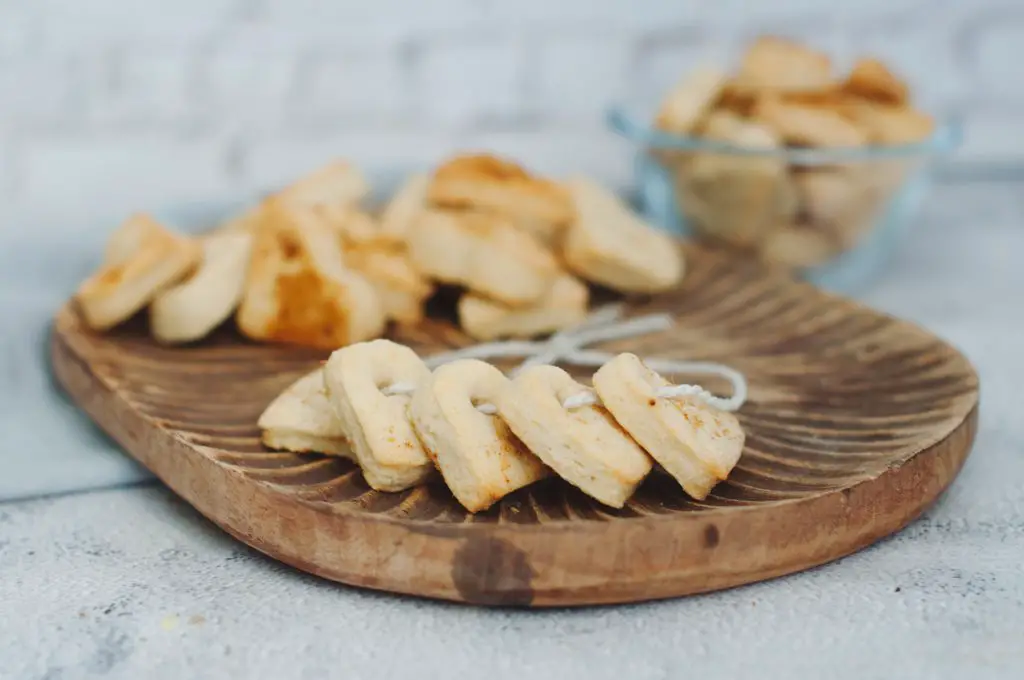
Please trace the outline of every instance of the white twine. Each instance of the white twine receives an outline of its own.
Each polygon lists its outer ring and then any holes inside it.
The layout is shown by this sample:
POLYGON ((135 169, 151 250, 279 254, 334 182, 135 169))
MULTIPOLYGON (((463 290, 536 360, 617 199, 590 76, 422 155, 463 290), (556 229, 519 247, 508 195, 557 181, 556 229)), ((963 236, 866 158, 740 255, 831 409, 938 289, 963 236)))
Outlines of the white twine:
MULTIPOLYGON (((476 345, 431 356, 424 361, 431 368, 460 359, 489 359, 521 356, 526 358, 513 371, 513 376, 527 367, 561 362, 583 366, 601 366, 613 358, 614 354, 582 349, 589 344, 623 339, 665 330, 672 325, 672 318, 666 314, 653 314, 622 321, 623 305, 608 305, 597 310, 577 326, 557 332, 544 341, 505 341, 476 345)), ((739 371, 718 363, 681 361, 669 359, 644 358, 644 363, 653 370, 662 373, 681 373, 720 376, 729 381, 733 390, 731 397, 720 397, 698 385, 684 384, 663 386, 654 390, 657 397, 668 399, 698 398, 715 408, 725 411, 736 411, 745 403, 748 391, 746 379, 739 371)), ((589 389, 564 399, 562 406, 567 409, 600 404, 597 393, 589 389)), ((416 390, 414 383, 398 382, 382 388, 384 395, 408 395, 416 390)), ((492 415, 498 412, 494 404, 484 403, 475 406, 481 413, 492 415)))

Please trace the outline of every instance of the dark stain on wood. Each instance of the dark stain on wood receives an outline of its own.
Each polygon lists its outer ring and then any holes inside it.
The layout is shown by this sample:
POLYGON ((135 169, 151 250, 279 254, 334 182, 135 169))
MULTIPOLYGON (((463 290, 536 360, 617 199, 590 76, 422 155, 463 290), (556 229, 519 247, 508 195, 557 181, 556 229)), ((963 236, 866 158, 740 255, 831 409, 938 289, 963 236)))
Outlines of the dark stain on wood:
POLYGON ((708 549, 714 549, 719 545, 720 539, 720 535, 719 530, 715 524, 707 524, 704 530, 704 546, 708 549))
POLYGON ((525 553, 504 540, 487 536, 467 538, 455 553, 451 571, 452 580, 457 590, 467 603, 483 605, 529 606, 534 598, 531 584, 535 574, 525 553))

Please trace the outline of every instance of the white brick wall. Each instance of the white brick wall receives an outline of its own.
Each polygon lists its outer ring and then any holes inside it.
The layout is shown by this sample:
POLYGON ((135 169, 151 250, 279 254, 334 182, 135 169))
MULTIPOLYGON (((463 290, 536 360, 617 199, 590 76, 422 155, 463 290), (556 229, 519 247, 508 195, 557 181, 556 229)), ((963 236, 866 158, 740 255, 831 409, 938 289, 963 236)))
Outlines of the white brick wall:
POLYGON ((373 169, 426 165, 459 148, 490 148, 519 157, 540 170, 561 174, 585 171, 625 185, 630 177, 630 148, 603 128, 604 104, 625 90, 659 91, 699 61, 727 61, 749 37, 762 32, 789 34, 830 49, 841 60, 866 51, 887 58, 913 80, 921 102, 941 114, 963 115, 969 135, 960 162, 1024 164, 1024 77, 1016 59, 1024 36, 1024 4, 1018 0, 722 0, 712 3, 647 0, 187 0, 0 0, 0 231, 24 229, 28 223, 80 232, 136 208, 250 195, 333 156, 347 156, 373 169))
POLYGON ((193 137, 151 133, 143 135, 115 130, 83 137, 52 135, 25 145, 21 152, 18 191, 20 200, 32 208, 31 215, 47 222, 62 223, 62 230, 70 234, 93 227, 96 222, 114 219, 140 208, 161 208, 177 202, 230 199, 240 184, 226 170, 226 145, 223 139, 204 135, 193 137))

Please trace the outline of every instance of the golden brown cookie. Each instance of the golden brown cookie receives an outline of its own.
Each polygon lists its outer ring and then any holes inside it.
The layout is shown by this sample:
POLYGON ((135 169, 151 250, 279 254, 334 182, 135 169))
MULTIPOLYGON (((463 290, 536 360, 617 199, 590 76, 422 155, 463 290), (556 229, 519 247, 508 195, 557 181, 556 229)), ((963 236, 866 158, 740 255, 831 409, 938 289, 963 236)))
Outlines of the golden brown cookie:
POLYGON ((341 242, 336 231, 318 220, 307 211, 291 210, 271 200, 256 235, 242 302, 236 317, 240 331, 252 339, 287 343, 332 349, 378 336, 383 332, 385 320, 383 311, 373 286, 362 276, 345 266, 341 242))
POLYGON ((563 406, 564 400, 588 389, 556 366, 541 365, 524 369, 502 391, 497 400, 498 414, 509 426, 512 431, 536 456, 559 476, 585 493, 611 507, 622 507, 652 468, 653 462, 645 452, 621 427, 603 406, 587 405, 569 409, 563 406))
POLYGON ((909 96, 909 90, 907 84, 891 71, 879 60, 871 58, 865 58, 858 61, 854 66, 843 85, 843 89, 847 92, 877 102, 892 105, 907 105, 909 96))
POLYGON ((537 302, 546 294, 559 271, 557 263, 551 253, 532 237, 518 229, 511 221, 496 214, 430 209, 419 216, 408 235, 408 248, 414 266, 425 275, 446 283, 464 286, 475 292, 511 306, 528 306, 537 302))
POLYGON ((436 206, 492 212, 504 216, 545 242, 555 241, 560 230, 573 218, 572 204, 565 192, 558 184, 532 175, 516 163, 490 154, 476 154, 456 157, 437 168, 430 179, 427 191, 428 200, 436 206))
POLYGON ((506 495, 549 475, 549 471, 510 430, 507 424, 497 416, 482 413, 476 405, 486 403, 493 404, 509 380, 494 366, 478 360, 459 360, 440 366, 418 386, 408 409, 416 432, 456 499, 471 513, 485 510, 506 495))
POLYGON ((333 352, 323 368, 324 384, 328 398, 368 483, 372 488, 382 491, 401 491, 429 479, 434 468, 412 427, 408 414, 409 394, 389 394, 384 391, 389 385, 404 384, 414 388, 430 377, 430 371, 410 348, 383 339, 349 345, 333 352))
POLYGON ((100 330, 108 329, 126 320, 144 307, 162 291, 188 276, 202 259, 202 249, 195 240, 172 233, 148 215, 138 213, 125 221, 110 237, 105 252, 105 260, 101 268, 81 285, 75 295, 75 299, 89 328, 100 330))
POLYGON ((713 408, 697 397, 675 399, 658 396, 658 389, 671 385, 662 376, 648 368, 637 356, 628 353, 619 355, 598 369, 593 378, 594 388, 604 405, 622 427, 667 471, 676 479, 687 493, 698 500, 703 500, 717 483, 725 479, 736 464, 743 450, 745 435, 737 419, 733 414, 713 408))

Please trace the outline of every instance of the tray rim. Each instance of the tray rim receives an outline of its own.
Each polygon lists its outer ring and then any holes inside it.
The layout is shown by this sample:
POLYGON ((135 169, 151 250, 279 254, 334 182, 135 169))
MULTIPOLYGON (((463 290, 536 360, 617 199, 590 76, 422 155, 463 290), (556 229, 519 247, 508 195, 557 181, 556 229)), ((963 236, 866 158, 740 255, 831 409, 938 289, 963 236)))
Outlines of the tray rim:
MULTIPOLYGON (((78 320, 70 301, 57 312, 50 330, 49 362, 59 384, 79 406, 132 457, 152 472, 159 480, 227 534, 278 561, 325 578, 350 585, 430 598, 483 605, 550 606, 611 604, 661 599, 738 586, 808 569, 844 557, 902 529, 932 505, 954 481, 971 450, 977 427, 980 393, 977 373, 967 358, 949 343, 940 340, 963 360, 974 382, 972 391, 962 398, 969 408, 939 437, 874 475, 799 498, 780 499, 755 505, 714 508, 697 513, 656 514, 610 521, 555 521, 538 524, 486 523, 441 523, 362 512, 284 493, 272 482, 254 479, 203 452, 211 447, 186 442, 170 429, 154 425, 148 416, 138 411, 119 389, 106 383, 82 355, 69 331, 77 330, 78 320), (793 513, 817 516, 814 507, 837 503, 848 507, 852 496, 884 495, 886 487, 907 488, 907 480, 931 477, 932 485, 909 485, 917 494, 902 499, 898 513, 879 522, 872 515, 849 534, 849 540, 828 544, 828 555, 806 553, 757 573, 719 571, 716 578, 682 587, 654 578, 643 583, 654 586, 640 594, 597 584, 575 588, 534 588, 532 575, 523 583, 513 578, 488 586, 485 572, 480 589, 451 587, 440 582, 417 588, 390 579, 335 571, 289 553, 217 514, 213 502, 202 499, 194 488, 185 489, 164 470, 133 451, 129 428, 142 426, 159 435, 156 444, 176 449, 177 455, 196 458, 188 464, 205 466, 222 474, 224 483, 237 483, 266 500, 295 504, 314 516, 340 523, 357 523, 370 530, 468 542, 483 541, 511 542, 513 553, 529 556, 527 544, 566 534, 592 541, 598 533, 604 542, 610 530, 623 533, 622 539, 638 533, 678 534, 685 530, 703 540, 705 552, 713 552, 719 545, 720 528, 715 528, 712 542, 709 528, 741 518, 793 513), (95 391, 108 392, 114 407, 105 413, 87 395, 95 391), (82 387, 75 383, 84 379, 89 385, 82 387)), ((933 337, 937 336, 904 320, 895 319, 933 337)), ((618 583, 635 592, 639 583, 618 583)), ((894 318, 872 309, 871 314, 894 318)))

